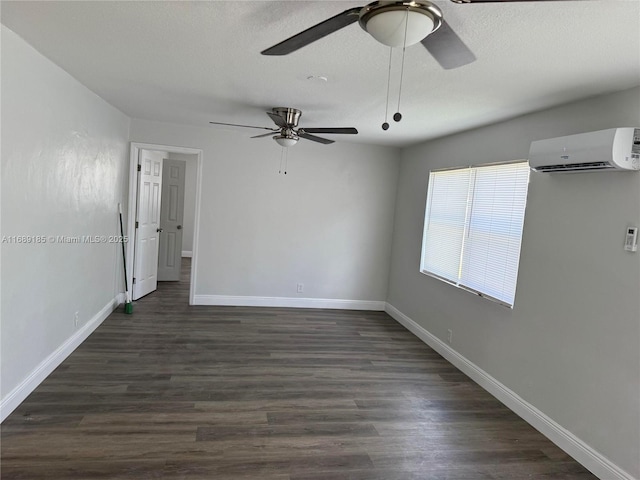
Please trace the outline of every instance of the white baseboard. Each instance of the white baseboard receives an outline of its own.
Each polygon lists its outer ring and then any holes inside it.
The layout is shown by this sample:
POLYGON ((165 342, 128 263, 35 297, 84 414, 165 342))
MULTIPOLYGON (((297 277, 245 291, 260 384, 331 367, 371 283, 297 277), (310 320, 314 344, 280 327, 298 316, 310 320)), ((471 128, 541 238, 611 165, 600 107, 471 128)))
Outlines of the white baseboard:
POLYGON ((181 256, 181 257, 192 258, 193 254, 193 252, 191 251, 182 251, 181 256))
POLYGON ((633 476, 616 465, 521 397, 462 355, 387 302, 385 310, 388 314, 468 376, 505 405, 530 424, 594 474, 604 480, 637 480, 633 476))
POLYGON ((29 374, 27 378, 11 391, 0 403, 0 423, 22 403, 36 388, 51 373, 84 341, 125 299, 124 293, 120 293, 60 346, 43 361, 29 374))
POLYGON ((194 305, 242 306, 270 307, 310 308, 319 309, 344 309, 355 310, 384 311, 386 302, 381 301, 331 299, 305 298, 281 297, 232 296, 219 295, 194 295, 194 305))

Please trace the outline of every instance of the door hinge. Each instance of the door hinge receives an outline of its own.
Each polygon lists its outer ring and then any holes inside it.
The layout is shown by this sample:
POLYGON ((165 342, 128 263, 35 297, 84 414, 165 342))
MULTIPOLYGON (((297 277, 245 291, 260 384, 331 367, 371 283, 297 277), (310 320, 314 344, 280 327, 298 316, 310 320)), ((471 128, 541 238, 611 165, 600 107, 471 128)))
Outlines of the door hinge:
POLYGON ((139 227, 139 223, 137 220, 135 223, 135 228, 137 229, 139 227))
POLYGON ((141 166, 139 163, 137 166, 137 171, 140 172, 141 170, 141 166))
POLYGON ((134 277, 133 276, 132 284, 135 284, 136 282, 136 278, 134 277))

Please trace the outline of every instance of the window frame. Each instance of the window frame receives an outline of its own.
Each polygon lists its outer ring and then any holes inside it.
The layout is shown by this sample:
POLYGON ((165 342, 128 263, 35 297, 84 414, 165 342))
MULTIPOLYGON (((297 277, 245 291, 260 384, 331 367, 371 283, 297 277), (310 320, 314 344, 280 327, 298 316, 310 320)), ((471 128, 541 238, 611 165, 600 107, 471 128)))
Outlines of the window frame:
MULTIPOLYGON (((421 274, 434 278, 481 297, 508 308, 513 309, 515 304, 515 297, 517 286, 517 281, 519 274, 519 267, 521 252, 521 247, 524 231, 524 220, 526 216, 526 209, 531 178, 531 169, 527 159, 520 159, 507 161, 447 167, 443 168, 430 170, 425 208, 421 246, 420 266, 419 270, 421 274), (464 224, 463 238, 458 266, 458 274, 457 281, 452 280, 436 273, 430 271, 424 268, 427 230, 430 218, 433 190, 432 185, 433 173, 437 173, 458 170, 469 170, 471 176, 471 170, 480 168, 516 164, 526 164, 529 170, 529 174, 527 178, 527 190, 524 200, 522 228, 520 232, 520 241, 514 289, 513 303, 512 304, 461 283, 462 278, 461 271, 463 267, 464 259, 464 250, 467 242, 466 238, 468 235, 471 214, 468 211, 464 224)), ((473 188, 470 181, 469 190, 469 196, 467 199, 467 208, 474 203, 474 198, 475 184, 473 188)))

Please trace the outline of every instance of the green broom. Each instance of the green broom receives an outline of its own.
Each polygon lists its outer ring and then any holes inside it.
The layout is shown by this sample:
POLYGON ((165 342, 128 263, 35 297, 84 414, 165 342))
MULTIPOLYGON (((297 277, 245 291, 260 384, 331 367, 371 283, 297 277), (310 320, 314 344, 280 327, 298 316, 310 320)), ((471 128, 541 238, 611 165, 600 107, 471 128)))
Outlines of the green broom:
POLYGON ((124 275, 125 291, 125 297, 124 314, 133 314, 133 306, 131 301, 131 297, 128 289, 128 285, 126 265, 125 245, 124 238, 123 224, 122 217, 121 205, 119 202, 118 207, 121 236, 121 240, 123 260, 124 275))

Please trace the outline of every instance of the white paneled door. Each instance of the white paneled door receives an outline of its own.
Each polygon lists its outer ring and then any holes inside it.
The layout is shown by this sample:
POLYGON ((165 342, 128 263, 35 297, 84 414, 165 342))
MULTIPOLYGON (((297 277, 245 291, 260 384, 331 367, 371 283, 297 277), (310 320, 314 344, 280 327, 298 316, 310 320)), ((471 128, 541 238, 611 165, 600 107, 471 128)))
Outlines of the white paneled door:
POLYGON ((158 278, 158 261, 160 226, 163 158, 163 153, 140 149, 138 169, 138 188, 136 221, 134 277, 133 290, 133 301, 156 290, 158 278))
POLYGON ((161 232, 159 242, 158 281, 176 281, 180 280, 181 266, 185 185, 186 161, 164 159, 163 163, 162 206, 160 217, 160 224, 161 232))

